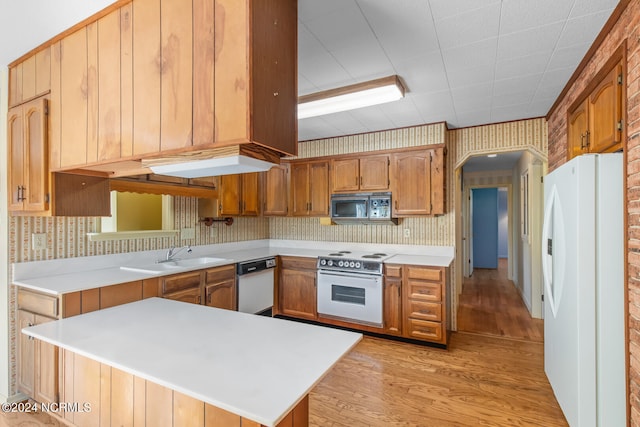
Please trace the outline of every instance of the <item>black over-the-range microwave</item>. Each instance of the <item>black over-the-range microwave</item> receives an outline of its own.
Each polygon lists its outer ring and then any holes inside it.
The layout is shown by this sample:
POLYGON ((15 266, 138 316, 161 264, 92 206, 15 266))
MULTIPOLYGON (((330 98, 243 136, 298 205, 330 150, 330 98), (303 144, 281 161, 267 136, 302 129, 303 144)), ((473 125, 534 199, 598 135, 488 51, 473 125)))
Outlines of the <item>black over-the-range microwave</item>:
POLYGON ((370 223, 375 224, 390 223, 397 224, 397 219, 391 217, 391 193, 387 192, 381 193, 364 193, 342 194, 331 194, 331 218, 333 222, 344 224, 353 224, 370 223))

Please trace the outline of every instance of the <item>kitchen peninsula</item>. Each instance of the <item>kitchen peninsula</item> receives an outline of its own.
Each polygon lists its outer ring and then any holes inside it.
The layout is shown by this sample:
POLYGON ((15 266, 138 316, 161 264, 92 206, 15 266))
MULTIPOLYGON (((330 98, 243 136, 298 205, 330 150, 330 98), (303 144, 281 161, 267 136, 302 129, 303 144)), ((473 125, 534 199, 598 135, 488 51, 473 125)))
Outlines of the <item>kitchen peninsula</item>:
POLYGON ((338 361, 362 339, 361 334, 157 298, 144 300, 26 328, 22 332, 31 337, 61 348, 64 368, 61 402, 91 403, 91 412, 59 414, 75 425, 102 425, 104 420, 125 422, 146 417, 146 425, 185 425, 202 426, 225 419, 224 425, 304 426, 308 425, 308 393, 338 361))

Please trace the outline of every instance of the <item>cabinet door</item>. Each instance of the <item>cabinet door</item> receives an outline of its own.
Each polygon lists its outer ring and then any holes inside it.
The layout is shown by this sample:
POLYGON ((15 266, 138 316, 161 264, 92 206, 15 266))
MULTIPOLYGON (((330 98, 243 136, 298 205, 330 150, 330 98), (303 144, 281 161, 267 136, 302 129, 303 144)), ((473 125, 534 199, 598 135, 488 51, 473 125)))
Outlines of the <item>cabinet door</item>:
POLYGON ((26 154, 25 164, 26 166, 24 182, 25 188, 23 191, 23 197, 26 197, 25 204, 25 210, 32 211, 46 211, 49 206, 49 188, 48 181, 49 173, 48 169, 47 120, 47 99, 39 98, 28 103, 23 106, 25 128, 24 129, 25 150, 26 154))
POLYGON ((283 314, 301 318, 312 319, 317 319, 317 311, 316 276, 316 272, 311 270, 296 270, 283 268, 280 274, 279 289, 278 293, 279 297, 279 312, 283 314))
POLYGON ((190 186, 197 186, 211 188, 215 189, 218 185, 218 177, 214 176, 210 177, 192 178, 190 178, 188 182, 190 186))
POLYGON ((288 209, 288 197, 287 184, 288 168, 286 164, 282 164, 271 168, 270 170, 264 173, 264 186, 263 195, 264 199, 263 206, 263 216, 283 216, 287 215, 288 209))
POLYGON ((568 121, 568 159, 570 159, 584 153, 588 150, 588 101, 586 98, 578 107, 569 114, 568 121))
POLYGON ((23 116, 22 113, 22 107, 18 106, 9 110, 8 115, 8 139, 7 143, 9 152, 8 154, 9 158, 9 210, 14 211, 18 211, 23 209, 23 202, 24 170, 25 161, 23 116))
POLYGON ((259 173, 248 173, 242 174, 242 183, 241 187, 242 201, 242 214, 249 216, 257 216, 259 213, 260 200, 259 187, 259 173))
POLYGON ((622 79, 622 70, 621 65, 616 65, 604 78, 593 91, 589 97, 589 127, 590 131, 589 140, 589 152, 596 153, 600 153, 605 151, 620 143, 622 134, 621 125, 622 114, 621 110, 622 104, 622 84, 618 81, 619 75, 622 79))
POLYGON ((446 213, 446 171, 445 152, 444 148, 435 148, 431 154, 432 158, 431 165, 431 215, 442 215, 446 213))
POLYGON ((388 190, 389 186, 389 157, 386 155, 381 155, 379 156, 368 156, 360 158, 360 175, 359 179, 360 183, 360 190, 365 191, 375 191, 388 190))
POLYGON ((205 303, 207 306, 232 310, 236 310, 236 287, 235 280, 231 279, 223 282, 207 285, 205 288, 205 303))
POLYGON ((219 194, 220 206, 220 215, 240 215, 241 213, 240 205, 241 199, 241 191, 242 179, 240 174, 234 174, 232 175, 226 175, 220 176, 220 190, 219 194))
MULTIPOLYGON (((59 353, 57 346, 38 340, 31 340, 35 342, 35 394, 33 397, 37 402, 52 403, 57 403, 58 399, 59 381, 58 369, 59 365, 58 357, 59 353)), ((41 324, 56 320, 47 317, 35 315, 35 324, 41 324)))
POLYGON ((201 291, 199 287, 197 288, 193 288, 171 293, 165 294, 162 296, 165 298, 185 302, 196 304, 201 304, 201 291))
POLYGON ((311 162, 309 168, 309 176, 308 180, 309 184, 309 210, 308 215, 313 216, 329 216, 329 163, 325 161, 326 162, 311 162))
POLYGON ((60 101, 63 108, 61 117, 60 162, 62 168, 87 164, 88 114, 88 56, 87 31, 85 27, 69 35, 61 40, 61 64, 60 101))
POLYGON ((395 154, 393 158, 393 162, 392 166, 394 178, 393 193, 393 216, 427 215, 431 214, 431 150, 422 150, 417 152, 407 152, 395 154))
POLYGON ((335 159, 331 161, 331 183, 332 193, 341 192, 351 192, 359 190, 361 177, 359 167, 359 158, 350 158, 348 159, 335 159))
POLYGON ((17 315, 17 359, 18 370, 17 377, 17 389, 30 397, 34 397, 35 385, 35 340, 29 338, 21 332, 21 329, 35 325, 35 315, 29 312, 22 310, 18 310, 17 315))
POLYGON ((384 282, 383 317, 385 332, 391 334, 401 334, 402 316, 402 303, 401 292, 402 280, 399 278, 391 278, 385 277, 384 282))
POLYGON ((290 193, 290 200, 291 212, 293 216, 307 216, 309 209, 309 202, 308 198, 309 192, 309 163, 292 163, 291 166, 290 193))

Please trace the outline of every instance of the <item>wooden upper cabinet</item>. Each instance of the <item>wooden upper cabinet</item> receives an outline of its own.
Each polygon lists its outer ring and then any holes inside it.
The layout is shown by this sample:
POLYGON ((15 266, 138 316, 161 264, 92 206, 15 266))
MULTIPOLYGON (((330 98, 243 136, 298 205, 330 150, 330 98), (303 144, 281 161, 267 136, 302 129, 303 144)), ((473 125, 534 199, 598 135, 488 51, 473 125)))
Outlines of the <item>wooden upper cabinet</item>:
POLYGON ((268 171, 263 173, 263 210, 262 212, 264 216, 286 216, 288 212, 288 179, 289 169, 288 164, 282 164, 273 167, 268 171))
POLYGON ((50 47, 47 47, 9 69, 9 107, 15 106, 47 93, 50 89, 51 85, 51 64, 50 47))
POLYGON ((388 190, 389 186, 389 155, 368 155, 360 158, 333 159, 331 162, 332 193, 367 191, 379 191, 388 190))
POLYGON ((401 216, 422 215, 431 215, 431 150, 421 150, 419 151, 411 151, 398 153, 393 155, 392 165, 394 178, 393 191, 393 217, 401 216))
POLYGON ((616 151, 622 149, 624 99, 623 95, 624 77, 622 62, 617 62, 613 64, 606 64, 584 91, 575 104, 569 108, 567 118, 567 159, 586 153, 599 153, 616 151))
POLYGON ((239 174, 223 175, 219 177, 220 186, 219 191, 219 211, 221 215, 257 216, 259 213, 259 202, 260 198, 259 189, 259 173, 248 173, 244 174, 239 174))
POLYGON ((573 111, 569 113, 568 122, 568 155, 569 159, 589 151, 588 150, 589 122, 588 119, 588 100, 586 99, 576 107, 573 111))
POLYGON ((622 132, 622 67, 619 63, 608 73, 593 91, 589 97, 589 124, 590 132, 589 151, 593 153, 598 153, 606 151, 615 146, 621 144, 622 132))
POLYGON ((329 161, 303 161, 303 162, 291 162, 290 199, 291 214, 294 216, 327 216, 329 213, 329 161))
POLYGON ((47 210, 49 206, 49 184, 47 132, 47 101, 43 98, 38 98, 27 103, 11 109, 8 116, 9 178, 9 187, 10 193, 9 210, 14 211, 37 212, 47 210))

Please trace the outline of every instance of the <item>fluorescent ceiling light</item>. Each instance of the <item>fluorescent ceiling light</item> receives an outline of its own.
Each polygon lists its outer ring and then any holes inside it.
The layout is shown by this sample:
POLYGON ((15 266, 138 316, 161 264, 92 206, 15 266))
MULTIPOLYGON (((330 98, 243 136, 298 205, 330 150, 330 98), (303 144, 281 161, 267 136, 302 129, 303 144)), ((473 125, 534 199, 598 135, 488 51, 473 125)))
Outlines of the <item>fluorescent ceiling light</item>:
POLYGON ((267 171, 275 164, 243 155, 232 155, 234 156, 221 157, 185 162, 162 165, 150 166, 150 169, 156 174, 187 178, 192 178, 254 172, 267 171))
POLYGON ((398 100, 404 97, 405 90, 397 75, 387 77, 383 78, 325 91, 307 95, 300 97, 298 101, 298 119, 301 119, 360 108, 389 102, 398 100))

